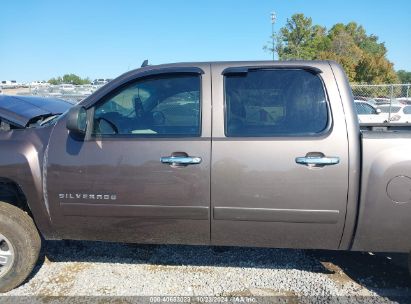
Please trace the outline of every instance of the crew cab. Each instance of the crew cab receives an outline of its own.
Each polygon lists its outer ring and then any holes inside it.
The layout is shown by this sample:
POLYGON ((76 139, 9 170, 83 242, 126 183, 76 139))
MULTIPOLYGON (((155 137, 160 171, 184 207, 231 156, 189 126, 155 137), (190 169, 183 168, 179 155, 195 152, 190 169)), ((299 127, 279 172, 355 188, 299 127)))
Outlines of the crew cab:
POLYGON ((147 66, 123 74, 98 90, 50 124, 32 128, 8 130, 0 133, 0 177, 2 189, 15 194, 0 202, 0 291, 7 291, 19 285, 29 274, 36 262, 41 244, 41 238, 110 241, 119 242, 274 247, 385 252, 411 252, 411 135, 409 127, 384 123, 359 125, 351 90, 341 66, 331 61, 229 62, 184 63, 147 66))

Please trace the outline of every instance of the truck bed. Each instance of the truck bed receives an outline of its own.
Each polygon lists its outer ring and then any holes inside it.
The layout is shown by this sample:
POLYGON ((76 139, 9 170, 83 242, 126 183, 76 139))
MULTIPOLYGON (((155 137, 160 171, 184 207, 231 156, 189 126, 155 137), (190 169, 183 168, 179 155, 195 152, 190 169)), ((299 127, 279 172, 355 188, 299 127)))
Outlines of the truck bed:
POLYGON ((411 247, 411 125, 375 124, 373 125, 361 125, 362 130, 361 137, 362 154, 360 203, 358 213, 358 219, 352 250, 380 251, 388 251, 409 252, 411 247))

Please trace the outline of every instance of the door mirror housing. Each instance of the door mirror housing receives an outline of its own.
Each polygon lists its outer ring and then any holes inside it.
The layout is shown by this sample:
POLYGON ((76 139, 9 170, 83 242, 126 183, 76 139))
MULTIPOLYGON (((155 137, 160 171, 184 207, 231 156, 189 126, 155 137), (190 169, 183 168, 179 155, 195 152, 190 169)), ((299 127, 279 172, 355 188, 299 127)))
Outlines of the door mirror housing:
POLYGON ((376 114, 380 114, 381 113, 381 109, 377 108, 376 110, 376 114))
POLYGON ((69 110, 68 115, 66 126, 69 131, 79 135, 85 135, 87 127, 87 113, 86 109, 82 106, 74 106, 69 110))

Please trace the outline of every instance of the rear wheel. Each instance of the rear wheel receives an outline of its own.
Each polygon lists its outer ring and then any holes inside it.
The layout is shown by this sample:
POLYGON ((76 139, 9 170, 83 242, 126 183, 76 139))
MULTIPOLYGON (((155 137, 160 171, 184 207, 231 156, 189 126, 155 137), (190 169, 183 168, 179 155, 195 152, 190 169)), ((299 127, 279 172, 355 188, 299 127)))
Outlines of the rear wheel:
POLYGON ((41 246, 41 240, 38 231, 31 217, 24 211, 8 203, 0 202, 0 292, 6 292, 20 285, 29 275, 37 262, 41 246))

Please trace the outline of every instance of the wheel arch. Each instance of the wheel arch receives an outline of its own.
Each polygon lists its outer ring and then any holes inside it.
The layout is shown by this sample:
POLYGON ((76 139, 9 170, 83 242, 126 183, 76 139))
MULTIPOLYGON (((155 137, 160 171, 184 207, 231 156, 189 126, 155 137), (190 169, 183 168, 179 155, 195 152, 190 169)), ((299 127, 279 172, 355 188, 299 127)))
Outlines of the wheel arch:
POLYGON ((9 178, 5 177, 0 177, 0 201, 6 202, 19 208, 23 210, 28 213, 32 216, 30 207, 29 207, 26 196, 18 183, 9 178))

